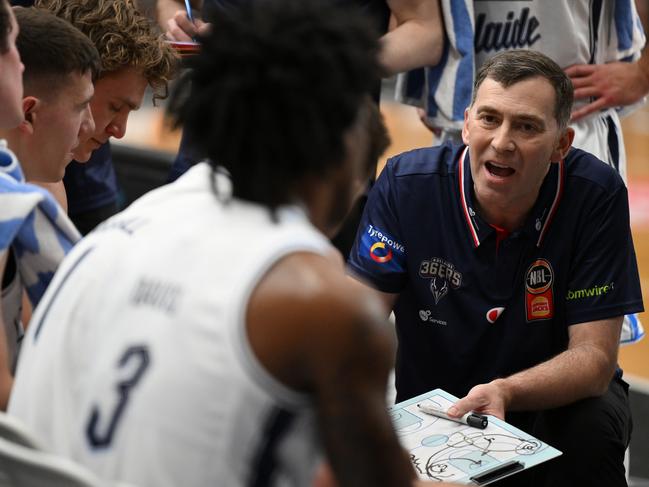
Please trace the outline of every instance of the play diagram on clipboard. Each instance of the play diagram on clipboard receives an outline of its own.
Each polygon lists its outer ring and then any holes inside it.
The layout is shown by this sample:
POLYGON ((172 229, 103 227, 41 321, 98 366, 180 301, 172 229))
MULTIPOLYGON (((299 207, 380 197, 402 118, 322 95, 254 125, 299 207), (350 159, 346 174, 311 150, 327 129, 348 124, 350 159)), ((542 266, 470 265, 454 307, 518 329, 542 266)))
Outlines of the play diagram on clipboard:
POLYGON ((488 416, 488 426, 483 430, 427 414, 419 408, 430 407, 445 411, 458 399, 439 388, 404 402, 397 404, 389 409, 396 431, 401 443, 410 454, 411 461, 421 479, 463 483, 471 485, 485 485, 561 455, 560 451, 507 423, 492 416, 488 416))

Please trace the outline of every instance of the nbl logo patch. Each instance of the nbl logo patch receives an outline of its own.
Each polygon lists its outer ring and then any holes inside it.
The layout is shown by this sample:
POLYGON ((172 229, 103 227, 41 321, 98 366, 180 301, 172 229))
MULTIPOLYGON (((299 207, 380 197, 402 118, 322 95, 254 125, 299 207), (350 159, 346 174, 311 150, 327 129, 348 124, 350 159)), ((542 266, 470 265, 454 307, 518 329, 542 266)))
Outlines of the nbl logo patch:
POLYGON ((525 276, 525 283, 526 317, 528 322, 539 320, 544 320, 553 318, 554 314, 553 295, 553 288, 554 274, 550 263, 544 259, 536 259, 528 269, 525 276))
POLYGON ((360 247, 361 256, 368 259, 379 269, 392 272, 401 272, 404 270, 405 254, 405 249, 403 245, 390 235, 369 224, 361 238, 360 247))

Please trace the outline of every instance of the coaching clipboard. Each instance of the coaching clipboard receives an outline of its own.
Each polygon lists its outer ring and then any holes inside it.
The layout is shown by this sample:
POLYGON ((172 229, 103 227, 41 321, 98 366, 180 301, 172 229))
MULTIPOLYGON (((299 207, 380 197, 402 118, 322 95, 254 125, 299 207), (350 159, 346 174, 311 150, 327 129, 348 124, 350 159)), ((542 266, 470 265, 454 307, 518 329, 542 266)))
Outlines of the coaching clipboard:
POLYGON ((561 455, 560 451, 507 423, 492 416, 488 416, 488 426, 483 430, 427 414, 420 409, 419 404, 446 411, 458 398, 440 389, 436 389, 390 407, 389 411, 398 436, 402 445, 409 452, 411 461, 421 479, 454 482, 470 485, 486 485, 561 455))

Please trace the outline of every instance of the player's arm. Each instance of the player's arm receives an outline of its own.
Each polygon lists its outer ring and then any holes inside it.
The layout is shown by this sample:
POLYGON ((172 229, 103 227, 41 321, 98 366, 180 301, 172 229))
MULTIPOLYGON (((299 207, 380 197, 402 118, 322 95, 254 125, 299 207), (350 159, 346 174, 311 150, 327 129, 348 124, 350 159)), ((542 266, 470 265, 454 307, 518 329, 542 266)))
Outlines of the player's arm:
POLYGON ((373 296, 351 286, 342 269, 323 257, 311 254, 293 254, 276 265, 259 284, 249 302, 247 318, 248 335, 252 348, 260 361, 272 375, 292 389, 304 392, 313 397, 326 454, 337 483, 340 487, 358 485, 406 486, 414 482, 414 471, 393 430, 385 401, 385 389, 394 354, 393 337, 373 296))
POLYGON ((471 410, 480 411, 503 418, 506 410, 533 410, 555 408, 586 398, 604 394, 616 368, 622 317, 608 319, 572 325, 569 329, 569 344, 567 350, 551 359, 536 366, 506 378, 497 379, 487 384, 478 385, 471 390, 468 395, 456 404, 456 414, 461 415, 471 410))
MULTIPOLYGON (((13 378, 10 371, 8 361, 8 350, 6 340, 4 317, 2 304, 2 300, 0 298, 0 410, 6 411, 7 406, 13 382, 13 378)), ((2 282, 6 265, 8 254, 6 249, 4 251, 0 251, 0 282, 2 282)))
POLYGON ((435 66, 439 61, 442 53, 444 41, 444 28, 439 0, 387 0, 388 5, 391 11, 393 28, 382 37, 382 45, 381 62, 390 75, 423 66, 435 66))

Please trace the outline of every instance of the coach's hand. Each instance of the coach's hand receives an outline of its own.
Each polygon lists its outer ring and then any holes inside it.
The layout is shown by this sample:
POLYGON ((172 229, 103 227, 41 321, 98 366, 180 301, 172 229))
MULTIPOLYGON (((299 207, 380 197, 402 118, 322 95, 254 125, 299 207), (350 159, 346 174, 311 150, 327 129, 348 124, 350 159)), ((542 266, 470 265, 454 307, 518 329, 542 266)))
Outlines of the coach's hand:
POLYGON ((507 401, 504 388, 500 387, 498 380, 485 384, 478 385, 472 388, 466 396, 449 408, 447 412, 449 416, 456 417, 460 417, 469 412, 474 411, 478 413, 492 415, 504 420, 507 405, 507 401))

